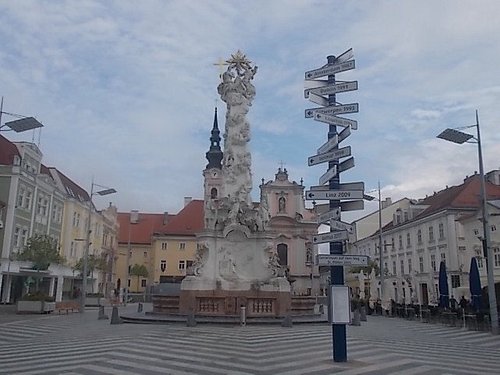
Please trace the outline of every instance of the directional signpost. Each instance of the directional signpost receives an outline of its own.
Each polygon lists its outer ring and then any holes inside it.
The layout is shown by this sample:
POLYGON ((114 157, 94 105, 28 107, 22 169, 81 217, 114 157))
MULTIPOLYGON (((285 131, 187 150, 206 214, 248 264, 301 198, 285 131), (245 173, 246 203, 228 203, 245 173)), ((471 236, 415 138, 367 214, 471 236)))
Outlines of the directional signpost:
MULTIPOLYGON (((349 233, 353 232, 353 226, 341 221, 341 212, 354 210, 363 209, 364 184, 359 182, 340 184, 340 173, 355 167, 354 159, 351 155, 351 147, 347 146, 339 148, 339 144, 349 137, 352 130, 358 130, 358 124, 356 120, 338 116, 342 114, 356 113, 360 110, 358 103, 342 104, 337 101, 336 94, 358 90, 358 81, 335 81, 335 74, 355 69, 352 48, 337 56, 327 56, 327 64, 319 68, 305 72, 304 98, 322 107, 311 108, 305 110, 305 117, 328 125, 328 137, 326 142, 317 149, 317 155, 309 156, 308 161, 309 166, 328 163, 327 171, 319 179, 320 186, 312 186, 305 194, 306 200, 329 200, 329 204, 316 205, 317 218, 318 224, 330 224, 330 232, 316 235, 312 238, 313 244, 329 243, 330 254, 320 254, 319 259, 320 265, 330 266, 331 273, 332 293, 335 288, 344 288, 344 270, 343 266, 356 264, 363 265, 367 264, 367 258, 351 255, 343 255, 344 242, 349 240, 349 233), (343 128, 341 132, 337 132, 337 125, 343 128), (338 159, 349 157, 342 162, 338 159), (317 79, 326 76, 328 79, 317 79)), ((344 312, 349 310, 348 299, 333 295, 330 304, 330 320, 332 324, 333 346, 333 358, 335 362, 347 362, 346 328, 344 319, 336 319, 335 316, 345 316, 344 312)))
POLYGON ((331 266, 335 265, 348 266, 367 266, 369 258, 368 256, 358 255, 348 255, 326 254, 317 254, 317 262, 319 266, 331 266))

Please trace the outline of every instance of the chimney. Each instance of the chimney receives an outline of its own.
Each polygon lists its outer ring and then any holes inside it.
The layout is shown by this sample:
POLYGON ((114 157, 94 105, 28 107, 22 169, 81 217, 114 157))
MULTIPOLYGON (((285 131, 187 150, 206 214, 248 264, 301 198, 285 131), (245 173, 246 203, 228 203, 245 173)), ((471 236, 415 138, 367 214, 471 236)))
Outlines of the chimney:
POLYGON ((139 211, 137 210, 132 210, 130 213, 130 223, 133 224, 137 224, 139 221, 139 211))
POLYGON ((168 216, 168 212, 166 211, 164 212, 163 221, 163 225, 166 225, 168 222, 169 221, 168 216))
POLYGON ((381 203, 382 203, 381 205, 382 209, 383 209, 390 206, 391 204, 392 206, 392 199, 389 197, 385 198, 381 203))
POLYGON ((188 197, 184 197, 184 207, 185 207, 192 201, 192 197, 186 196, 188 197))

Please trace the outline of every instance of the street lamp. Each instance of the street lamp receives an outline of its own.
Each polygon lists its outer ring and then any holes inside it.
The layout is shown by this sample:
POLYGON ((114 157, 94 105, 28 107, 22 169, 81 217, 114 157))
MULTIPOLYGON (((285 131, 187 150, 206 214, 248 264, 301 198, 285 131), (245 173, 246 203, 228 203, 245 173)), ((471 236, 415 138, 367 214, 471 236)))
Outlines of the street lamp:
POLYGON ((139 221, 139 210, 132 210, 130 213, 128 229, 128 243, 126 261, 126 279, 125 281, 126 285, 124 289, 124 305, 126 306, 128 302, 129 290, 129 281, 130 273, 129 269, 130 265, 131 241, 131 228, 132 224, 137 224, 139 221))
POLYGON ((490 232, 488 226, 488 222, 489 216, 487 206, 487 200, 483 162, 478 112, 476 109, 476 124, 455 129, 449 128, 440 133, 437 137, 457 144, 470 143, 477 143, 478 147, 479 170, 481 187, 482 218, 484 239, 483 244, 483 251, 486 257, 487 267, 487 273, 488 293, 490 309, 491 325, 492 334, 499 334, 499 328, 497 304, 493 268, 494 270, 493 255, 492 249, 490 246, 490 232), (476 127, 477 134, 477 138, 470 134, 462 132, 456 129, 466 129, 476 127))
POLYGON ((87 283, 88 261, 89 251, 91 242, 90 241, 91 228, 92 202, 92 198, 94 195, 98 195, 102 196, 111 194, 116 193, 115 189, 96 184, 92 180, 91 187, 91 191, 88 204, 88 215, 86 236, 85 243, 86 241, 83 260, 82 291, 80 311, 82 314, 85 310, 86 297, 87 289, 87 283), (101 190, 94 192, 94 187, 103 188, 101 190))
POLYGON ((382 241, 382 205, 381 196, 380 181, 378 181, 378 199, 372 196, 368 195, 364 195, 364 199, 369 201, 374 200, 378 200, 378 223, 379 227, 378 230, 379 252, 379 256, 380 288, 380 295, 381 307, 384 306, 384 302, 383 298, 384 292, 384 271, 385 273, 383 258, 383 250, 385 246, 383 248, 382 241))
POLYGON ((18 133, 39 128, 44 126, 33 117, 27 117, 20 115, 3 111, 3 96, 0 103, 0 131, 14 131, 18 133), (1 123, 2 114, 4 114, 18 118, 19 119, 7 122, 3 125, 1 123), (6 127, 10 129, 2 129, 6 127))

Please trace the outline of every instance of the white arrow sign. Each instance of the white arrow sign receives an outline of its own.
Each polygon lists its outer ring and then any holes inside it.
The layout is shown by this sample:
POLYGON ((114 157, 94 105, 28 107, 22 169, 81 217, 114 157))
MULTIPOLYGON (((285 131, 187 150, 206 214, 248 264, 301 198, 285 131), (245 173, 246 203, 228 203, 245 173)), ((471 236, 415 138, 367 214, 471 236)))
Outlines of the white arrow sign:
POLYGON ((305 80, 309 80, 329 75, 333 75, 337 73, 350 70, 355 68, 355 60, 349 60, 351 61, 342 62, 335 64, 331 65, 327 65, 321 68, 305 72, 305 80))
POLYGON ((305 80, 304 83, 304 89, 309 89, 327 86, 329 84, 328 80, 305 80))
POLYGON ((332 229, 339 230, 345 230, 349 233, 352 234, 353 232, 353 226, 350 224, 332 219, 330 222, 330 226, 332 229))
POLYGON ((354 157, 352 157, 348 159, 339 164, 338 171, 338 173, 345 171, 354 167, 355 166, 354 161, 354 157))
POLYGON ((364 208, 364 201, 362 200, 355 200, 353 201, 348 201, 342 202, 340 203, 341 211, 345 212, 346 211, 363 210, 364 208))
POLYGON ((312 89, 308 89, 304 91, 305 98, 309 98, 310 94, 325 95, 330 95, 343 92, 353 91, 358 89, 358 82, 356 81, 337 83, 327 86, 312 89))
POLYGON ((349 136, 350 136, 351 132, 350 127, 343 129, 338 135, 338 140, 339 144, 341 142, 349 136))
POLYGON ((340 220, 341 211, 340 208, 337 208, 320 215, 318 215, 317 220, 318 224, 320 224, 328 222, 332 220, 340 220))
POLYGON ((333 266, 337 265, 348 266, 367 266, 369 258, 368 256, 358 255, 329 254, 317 254, 317 265, 322 266, 333 266))
POLYGON ((353 120, 337 116, 335 116, 324 114, 319 112, 315 112, 314 115, 314 120, 326 123, 332 125, 347 127, 351 126, 350 127, 354 130, 357 130, 358 126, 357 120, 353 120))
POLYGON ((349 237, 347 232, 345 231, 341 231, 337 232, 331 232, 320 234, 313 236, 312 240, 313 244, 325 243, 332 242, 337 242, 341 241, 348 240, 349 237))
POLYGON ((350 156, 351 154, 351 146, 347 146, 342 148, 325 153, 312 156, 308 158, 308 165, 311 166, 315 165, 345 157, 350 156))
POLYGON ((342 63, 353 58, 353 50, 354 49, 350 48, 336 58, 336 63, 342 63))
POLYGON ((328 100, 329 99, 327 99, 320 95, 318 95, 314 93, 308 93, 308 99, 312 102, 316 103, 316 104, 324 106, 328 106, 330 104, 328 100))
POLYGON ((359 112, 359 103, 351 103, 353 104, 337 105, 329 106, 321 108, 311 108, 305 110, 305 118, 312 118, 314 112, 317 112, 325 114, 332 115, 350 113, 355 113, 359 112))
POLYGON ((349 183, 340 183, 339 185, 339 189, 346 190, 364 190, 365 187, 364 182, 353 182, 349 183))
POLYGON ((324 174, 319 178, 319 183, 320 185, 324 185, 326 183, 331 179, 337 175, 337 165, 335 165, 331 168, 324 174))
POLYGON ((338 135, 336 134, 331 138, 324 144, 319 148, 317 150, 318 154, 321 154, 329 151, 333 148, 338 144, 338 135))
POLYGON ((329 200, 352 199, 363 199, 363 191, 355 190, 350 191, 346 190, 310 190, 306 192, 306 200, 329 200))

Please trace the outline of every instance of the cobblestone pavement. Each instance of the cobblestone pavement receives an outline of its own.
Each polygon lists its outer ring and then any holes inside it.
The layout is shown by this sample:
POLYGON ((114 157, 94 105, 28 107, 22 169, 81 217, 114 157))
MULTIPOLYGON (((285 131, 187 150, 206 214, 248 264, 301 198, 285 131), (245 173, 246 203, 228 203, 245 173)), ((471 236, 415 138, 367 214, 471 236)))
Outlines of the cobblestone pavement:
POLYGON ((83 314, 53 315, 0 323, 0 374, 169 374, 176 375, 199 374, 216 375, 225 374, 246 375, 285 374, 289 375, 314 374, 500 374, 500 337, 483 332, 466 331, 456 328, 405 320, 369 316, 361 327, 348 326, 348 363, 334 363, 332 359, 332 345, 331 328, 328 324, 296 325, 290 328, 273 325, 251 325, 244 327, 228 325, 200 325, 191 328, 181 324, 127 324, 111 325, 109 320, 97 320, 97 309, 83 314))

